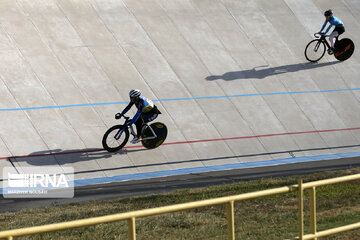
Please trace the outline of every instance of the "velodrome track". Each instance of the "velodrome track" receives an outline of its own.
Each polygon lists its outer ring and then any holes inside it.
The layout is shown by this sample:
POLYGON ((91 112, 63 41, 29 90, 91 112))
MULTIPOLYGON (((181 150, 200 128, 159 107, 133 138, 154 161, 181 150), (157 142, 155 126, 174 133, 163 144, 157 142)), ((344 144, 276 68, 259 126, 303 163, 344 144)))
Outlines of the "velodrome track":
POLYGON ((334 160, 327 160, 307 162, 303 162, 270 166, 261 166, 250 168, 244 168, 221 171, 204 172, 163 177, 154 177, 129 181, 124 181, 100 184, 80 186, 75 188, 75 194, 74 198, 52 199, 33 198, 33 199, 26 198, 22 199, 5 199, 0 197, 0 213, 17 211, 22 209, 31 208, 40 208, 64 205, 75 203, 82 203, 96 200, 100 201, 121 198, 168 192, 177 189, 203 187, 207 187, 213 185, 228 184, 240 181, 254 180, 260 178, 290 176, 295 175, 310 174, 322 171, 327 171, 360 167, 360 157, 353 158, 345 158, 334 160))
POLYGON ((348 157, 358 157, 360 152, 360 53, 356 49, 352 58, 344 62, 338 62, 331 56, 327 56, 318 63, 307 63, 303 53, 306 45, 320 29, 324 20, 322 13, 330 7, 344 23, 347 31, 341 36, 350 38, 360 47, 360 2, 356 0, 225 0, 221 1, 209 0, 90 0, 86 1, 66 0, 43 1, 3 0, 0 5, 0 167, 13 167, 19 172, 27 166, 74 166, 77 186, 115 181, 126 181, 213 171, 233 170, 238 168, 307 162, 348 157), (106 129, 118 123, 113 116, 126 106, 131 88, 139 88, 145 96, 153 100, 163 113, 158 119, 168 126, 169 134, 164 146, 154 150, 146 150, 139 145, 130 146, 115 155, 102 151, 101 140, 106 129))

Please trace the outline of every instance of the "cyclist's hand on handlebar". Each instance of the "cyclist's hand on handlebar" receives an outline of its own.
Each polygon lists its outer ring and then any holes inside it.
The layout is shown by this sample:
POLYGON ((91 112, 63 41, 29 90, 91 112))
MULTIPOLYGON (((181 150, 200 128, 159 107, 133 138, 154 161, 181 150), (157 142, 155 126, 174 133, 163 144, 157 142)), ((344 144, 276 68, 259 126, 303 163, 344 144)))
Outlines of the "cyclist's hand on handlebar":
POLYGON ((314 37, 319 38, 325 34, 321 32, 318 32, 314 34, 314 37))
POLYGON ((115 118, 116 119, 120 119, 123 115, 120 113, 116 113, 115 118))

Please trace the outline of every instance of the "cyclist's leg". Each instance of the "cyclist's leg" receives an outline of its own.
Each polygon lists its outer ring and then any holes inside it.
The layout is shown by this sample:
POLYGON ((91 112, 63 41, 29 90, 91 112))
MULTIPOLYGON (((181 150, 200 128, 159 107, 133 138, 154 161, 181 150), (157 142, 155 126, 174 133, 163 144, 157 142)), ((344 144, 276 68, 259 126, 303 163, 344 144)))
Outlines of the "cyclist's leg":
POLYGON ((335 37, 336 39, 339 35, 338 31, 336 31, 336 28, 330 35, 329 37, 330 45, 333 50, 334 47, 334 45, 335 41, 334 43, 335 37))
POLYGON ((144 123, 146 123, 150 122, 154 120, 158 117, 158 114, 156 113, 154 114, 144 114, 142 115, 144 123))
POLYGON ((144 121, 142 114, 135 123, 136 127, 136 136, 139 138, 141 134, 142 126, 145 122, 144 121))
POLYGON ((143 124, 149 123, 150 122, 154 120, 158 117, 158 114, 157 113, 153 114, 155 113, 144 113, 141 115, 142 121, 142 122, 140 126, 139 125, 140 129, 138 128, 138 124, 137 126, 137 130, 140 135, 141 133, 143 124))
POLYGON ((131 143, 134 144, 139 143, 137 142, 141 141, 140 136, 141 138, 140 134, 141 136, 141 128, 143 124, 143 120, 141 116, 140 116, 136 122, 135 121, 136 131, 136 137, 135 135, 132 141, 131 139, 131 143))
POLYGON ((335 38, 337 42, 339 36, 345 32, 345 30, 344 26, 340 26, 342 27, 335 27, 334 31, 330 34, 330 36, 329 40, 331 44, 332 49, 334 46, 334 42, 335 44, 334 38, 335 38))
POLYGON ((337 28, 333 29, 337 31, 339 35, 343 34, 345 31, 345 27, 343 26, 339 27, 335 27, 337 28))

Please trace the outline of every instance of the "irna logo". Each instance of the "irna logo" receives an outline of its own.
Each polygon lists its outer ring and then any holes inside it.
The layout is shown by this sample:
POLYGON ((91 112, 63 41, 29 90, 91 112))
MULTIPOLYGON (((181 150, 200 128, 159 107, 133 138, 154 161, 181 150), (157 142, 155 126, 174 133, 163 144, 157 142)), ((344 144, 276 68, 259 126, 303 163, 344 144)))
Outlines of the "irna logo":
POLYGON ((14 174, 8 173, 8 186, 11 187, 16 187, 35 188, 39 187, 46 188, 58 188, 69 187, 69 185, 65 175, 63 174, 14 174))
POLYGON ((72 198, 74 195, 74 169, 71 167, 49 166, 46 167, 43 166, 39 167, 21 167, 23 168, 7 167, 3 167, 3 175, 4 179, 1 183, 1 191, 5 199, 6 198, 72 198), (18 172, 22 170, 22 174, 18 172))

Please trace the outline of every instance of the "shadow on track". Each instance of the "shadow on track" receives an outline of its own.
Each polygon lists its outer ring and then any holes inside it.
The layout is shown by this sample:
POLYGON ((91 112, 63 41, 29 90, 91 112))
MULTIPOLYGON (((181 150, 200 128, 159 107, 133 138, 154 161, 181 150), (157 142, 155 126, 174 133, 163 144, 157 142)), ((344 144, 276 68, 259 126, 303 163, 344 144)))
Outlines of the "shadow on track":
POLYGON ((143 148, 139 149, 123 149, 119 151, 114 153, 110 153, 103 149, 98 148, 98 149, 91 148, 87 149, 80 149, 66 150, 56 149, 43 151, 33 152, 28 155, 20 156, 13 156, 7 157, 6 161, 10 161, 13 165, 15 167, 13 163, 14 161, 19 162, 26 162, 30 165, 36 166, 49 165, 50 162, 61 165, 71 163, 88 161, 93 160, 110 158, 115 155, 125 155, 129 153, 148 150, 143 148))
MULTIPOLYGON (((30 165, 36 166, 49 165, 50 157, 54 163, 54 156, 56 162, 53 164, 60 165, 78 162, 84 162, 92 160, 110 158, 115 155, 122 155, 129 154, 140 151, 145 151, 148 149, 124 149, 115 153, 109 153, 102 149, 93 149, 71 150, 63 151, 59 149, 55 149, 57 150, 34 152, 26 156, 9 157, 7 160, 11 162, 14 167, 13 162, 16 158, 16 162, 26 161, 30 165)), ((313 151, 348 148, 360 147, 360 145, 347 145, 345 146, 339 146, 319 148, 303 149, 272 152, 260 153, 254 154, 238 155, 217 157, 213 158, 195 159, 167 162, 158 162, 134 165, 124 166, 120 167, 95 169, 90 170, 76 171, 75 174, 94 173, 104 171, 109 171, 140 168, 143 167, 150 167, 166 165, 172 165, 186 163, 192 163, 206 161, 211 161, 215 162, 218 161, 224 164, 224 160, 228 159, 256 157, 259 156, 274 155, 288 153, 290 157, 295 157, 294 153, 300 152, 313 151)))
MULTIPOLYGON (((35 152, 25 157, 18 158, 14 157, 7 160, 11 161, 15 158, 17 162, 24 161, 31 165, 35 165, 39 166, 44 165, 49 165, 49 157, 53 158, 55 155, 58 162, 55 164, 61 163, 61 165, 66 164, 73 163, 81 161, 88 161, 90 160, 110 158, 115 155, 120 154, 120 155, 134 153, 132 152, 144 151, 148 149, 124 149, 116 153, 109 153, 102 149, 84 149, 76 151, 77 150, 68 151, 64 151, 58 150, 35 152)), ((360 145, 348 145, 344 146, 340 146, 319 148, 303 149, 283 151, 241 155, 225 156, 212 158, 196 159, 185 160, 169 162, 158 162, 134 165, 124 166, 120 167, 95 169, 90 170, 76 171, 75 174, 94 173, 104 171, 112 171, 117 170, 132 169, 144 167, 149 167, 167 165, 172 165, 186 163, 192 163, 206 161, 211 161, 215 162, 218 161, 224 164, 224 160, 228 159, 241 158, 245 158, 261 156, 281 154, 288 153, 290 157, 294 157, 294 153, 300 152, 313 151, 317 151, 334 149, 349 148, 360 147, 360 145)))
POLYGON ((253 69, 240 71, 228 72, 221 75, 214 75, 206 77, 205 79, 210 81, 222 79, 222 80, 229 81, 241 79, 255 78, 259 79, 263 79, 267 77, 282 74, 291 72, 295 72, 312 69, 329 66, 340 63, 339 61, 331 61, 333 62, 321 63, 310 63, 308 62, 281 66, 269 68, 268 65, 254 67, 253 69))

